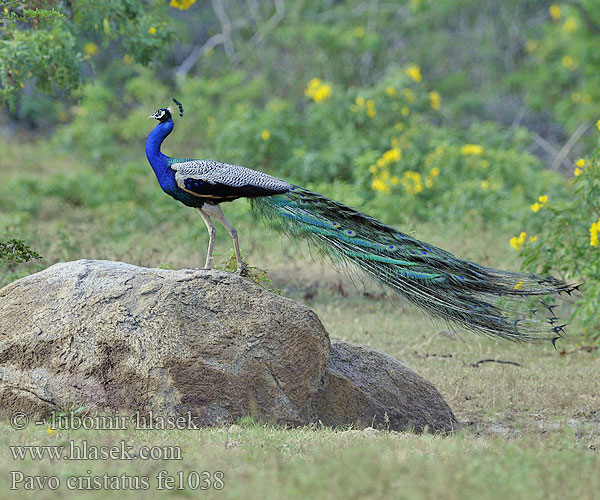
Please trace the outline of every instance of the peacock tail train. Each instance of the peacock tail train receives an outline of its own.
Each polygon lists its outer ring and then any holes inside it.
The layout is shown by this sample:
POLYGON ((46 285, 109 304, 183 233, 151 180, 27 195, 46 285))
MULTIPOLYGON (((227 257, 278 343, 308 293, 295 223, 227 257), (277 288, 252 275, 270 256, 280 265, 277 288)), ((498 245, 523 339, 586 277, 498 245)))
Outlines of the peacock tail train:
POLYGON ((457 258, 449 252, 422 242, 354 209, 298 186, 292 186, 288 193, 251 199, 253 209, 292 238, 305 237, 335 261, 354 264, 357 268, 435 316, 485 335, 517 341, 551 340, 553 344, 561 335, 564 325, 558 325, 552 306, 539 299, 532 310, 530 296, 542 296, 564 292, 568 293, 577 288, 552 277, 496 270, 457 258), (538 308, 547 314, 537 314, 538 308))

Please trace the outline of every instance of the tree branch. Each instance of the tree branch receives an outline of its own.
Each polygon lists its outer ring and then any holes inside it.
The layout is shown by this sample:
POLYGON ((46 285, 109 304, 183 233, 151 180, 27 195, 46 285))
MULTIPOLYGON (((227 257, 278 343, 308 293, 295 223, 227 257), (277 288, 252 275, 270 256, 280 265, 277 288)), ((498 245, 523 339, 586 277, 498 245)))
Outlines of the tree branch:
POLYGON ((551 167, 552 170, 557 170, 563 162, 567 157, 573 147, 578 141, 584 133, 588 130, 591 125, 591 122, 587 121, 580 124, 556 157, 551 167))

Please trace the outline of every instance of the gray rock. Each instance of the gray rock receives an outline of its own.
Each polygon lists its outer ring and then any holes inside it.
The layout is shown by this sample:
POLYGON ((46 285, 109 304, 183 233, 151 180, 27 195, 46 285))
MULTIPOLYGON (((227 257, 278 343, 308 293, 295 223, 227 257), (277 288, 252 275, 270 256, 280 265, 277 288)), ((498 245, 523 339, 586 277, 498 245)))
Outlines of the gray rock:
POLYGON ((164 418, 190 414, 196 425, 230 423, 247 414, 272 423, 298 425, 319 421, 328 425, 345 426, 350 424, 400 430, 409 428, 447 430, 457 426, 451 411, 434 387, 396 360, 375 349, 335 341, 331 350, 328 334, 314 313, 309 308, 271 293, 235 275, 219 271, 147 269, 116 262, 83 260, 59 264, 17 281, 0 290, 0 407, 6 413, 20 411, 41 416, 82 406, 89 412, 150 413, 164 418))
POLYGON ((401 362, 379 350, 366 346, 333 340, 322 389, 311 399, 313 413, 326 425, 337 426, 347 425, 351 423, 358 427, 395 430, 412 430, 420 432, 426 429, 447 432, 458 428, 458 424, 450 408, 433 385, 401 362))

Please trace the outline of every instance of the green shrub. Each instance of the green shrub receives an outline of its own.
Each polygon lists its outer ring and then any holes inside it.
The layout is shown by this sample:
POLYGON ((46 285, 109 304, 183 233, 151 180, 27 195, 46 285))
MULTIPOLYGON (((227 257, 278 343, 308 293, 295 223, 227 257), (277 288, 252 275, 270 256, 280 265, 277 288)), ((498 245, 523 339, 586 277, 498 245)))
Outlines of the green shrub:
POLYGON ((547 19, 539 33, 525 42, 523 48, 528 57, 522 70, 510 76, 509 80, 526 92, 528 103, 538 110, 551 110, 556 120, 572 132, 581 122, 596 120, 600 112, 600 87, 599 83, 600 65, 600 19, 597 14, 597 0, 581 0, 576 2, 558 2, 547 7, 547 19))
POLYGON ((600 248, 599 244, 600 226, 600 148, 588 158, 578 160, 571 191, 569 196, 561 199, 537 200, 530 208, 536 211, 532 226, 537 228, 528 238, 525 231, 523 236, 512 240, 511 244, 522 252, 525 267, 532 271, 551 272, 559 272, 563 278, 581 283, 581 293, 574 296, 575 306, 572 319, 576 319, 588 336, 600 341, 600 248))
MULTIPOLYGON (((408 216, 424 220, 434 219, 450 220, 475 218, 494 224, 523 221, 522 211, 532 191, 551 193, 555 196, 564 191, 564 184, 558 176, 542 169, 538 160, 526 151, 532 141, 527 130, 484 122, 458 129, 445 114, 443 97, 427 87, 417 66, 412 65, 392 70, 376 85, 365 87, 346 87, 315 78, 306 83, 302 93, 289 100, 274 96, 263 103, 265 82, 261 77, 253 78, 240 71, 222 77, 183 79, 173 94, 185 103, 184 119, 177 118, 175 132, 164 142, 163 151, 171 156, 212 158, 261 170, 333 196, 332 183, 349 185, 341 201, 355 204, 381 218, 395 220, 408 216)), ((100 168, 111 170, 97 181, 112 183, 111 176, 122 176, 124 163, 146 164, 142 142, 153 125, 143 120, 156 108, 168 105, 170 94, 165 86, 149 79, 147 70, 138 68, 139 76, 129 79, 123 101, 131 104, 115 110, 112 103, 115 97, 100 81, 91 85, 76 114, 76 118, 56 135, 55 142, 68 148, 86 152, 87 159, 100 168)), ((128 182, 107 191, 98 185, 87 194, 96 200, 136 197, 116 194, 121 190, 128 194, 133 184, 128 182)), ((55 191, 84 192, 60 181, 55 191)), ((97 182, 92 178, 80 182, 97 182)))

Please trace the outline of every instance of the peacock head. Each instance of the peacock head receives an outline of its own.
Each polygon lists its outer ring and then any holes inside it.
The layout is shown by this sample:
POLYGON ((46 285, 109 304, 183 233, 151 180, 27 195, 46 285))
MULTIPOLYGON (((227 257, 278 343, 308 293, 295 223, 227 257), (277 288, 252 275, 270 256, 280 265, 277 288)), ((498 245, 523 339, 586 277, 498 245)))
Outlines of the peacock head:
MULTIPOLYGON (((166 122, 172 119, 172 114, 173 110, 169 108, 163 108, 159 109, 154 113, 147 118, 149 119, 155 119, 162 123, 166 122)), ((179 109, 179 113, 182 118, 183 115, 183 107, 181 103, 177 99, 173 98, 173 100, 177 105, 179 109)))
POLYGON ((147 118, 150 119, 155 119, 162 123, 168 121, 172 119, 172 116, 168 108, 162 108, 160 109, 159 109, 154 113, 147 118))

